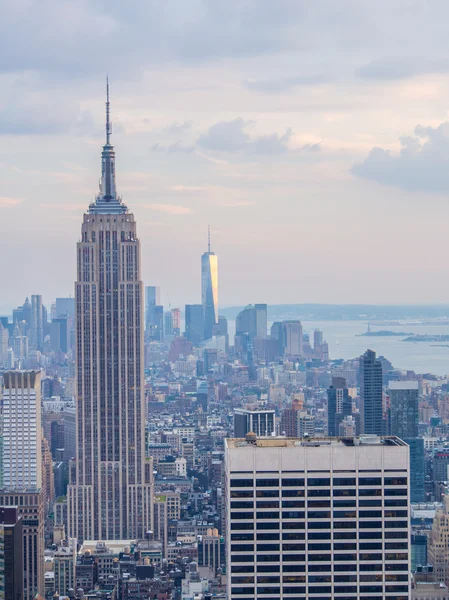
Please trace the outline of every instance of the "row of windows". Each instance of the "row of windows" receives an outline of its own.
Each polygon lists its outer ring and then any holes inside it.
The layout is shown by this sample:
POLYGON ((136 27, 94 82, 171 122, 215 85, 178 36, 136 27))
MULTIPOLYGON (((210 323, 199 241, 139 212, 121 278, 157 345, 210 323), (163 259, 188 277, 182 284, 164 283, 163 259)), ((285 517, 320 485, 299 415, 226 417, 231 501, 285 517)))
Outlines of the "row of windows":
MULTIPOLYGON (((379 497, 383 496, 388 497, 407 497, 407 488, 398 487, 392 488, 379 488, 350 488, 333 489, 331 494, 331 488, 321 489, 308 488, 307 493, 308 499, 313 498, 330 498, 331 495, 335 498, 371 497, 369 496, 379 497)), ((305 489, 281 489, 282 498, 289 497, 305 497, 305 489)), ((239 498, 253 498, 253 490, 231 490, 230 495, 232 499, 239 498)), ((256 490, 256 498, 275 498, 279 497, 279 490, 256 490)))
MULTIPOLYGON (((278 497, 274 498, 262 500, 256 499, 256 508, 278 508, 280 501, 278 497)), ((357 504, 356 498, 338 499, 333 498, 333 508, 346 507, 355 508, 357 504)), ((312 500, 308 498, 307 503, 307 508, 331 508, 331 499, 326 499, 312 500)), ((253 509, 254 502, 251 496, 251 500, 231 500, 231 509, 253 509)), ((406 507, 408 503, 406 499, 393 499, 385 498, 383 503, 385 508, 398 507, 406 507)), ((282 502, 282 507, 293 507, 304 508, 306 500, 302 499, 288 500, 284 499, 285 495, 283 493, 282 502)), ((365 499, 359 498, 359 507, 382 507, 382 499, 365 499)), ((283 492, 291 492, 296 490, 283 490, 283 492)))
MULTIPOLYGON (((332 594, 330 593, 341 594, 372 593, 392 592, 403 593, 408 592, 408 585, 385 585, 384 590, 382 585, 373 585, 347 586, 343 585, 329 586, 312 586, 308 585, 307 590, 308 594, 332 594)), ((232 595, 245 595, 249 596, 254 595, 254 588, 250 587, 231 587, 232 595)), ((257 586, 257 594, 281 594, 281 588, 277 587, 257 586)), ((282 589, 283 593, 288 594, 296 593, 297 594, 306 594, 306 586, 289 586, 282 589)))
MULTIPOLYGON (((389 507, 382 510, 369 510, 359 509, 358 514, 356 510, 336 510, 332 511, 317 510, 313 511, 309 510, 307 513, 307 519, 320 519, 341 518, 350 519, 363 518, 395 518, 407 518, 408 514, 408 510, 395 510, 389 507)), ((231 519, 236 520, 244 520, 254 518, 254 512, 241 512, 233 511, 231 514, 231 519)), ((305 511, 282 511, 282 519, 290 518, 305 519, 305 511)), ((256 512, 256 519, 280 519, 279 511, 275 512, 270 512, 256 512)), ((283 508, 287 507, 283 503, 283 508)), ((274 508, 267 506, 266 508, 274 508)))
MULTIPOLYGON (((408 582, 409 578, 408 573, 378 573, 370 574, 358 573, 352 574, 348 573, 341 575, 329 573, 322 575, 311 575, 311 570, 309 568, 308 581, 312 583, 329 583, 333 581, 343 583, 357 582, 357 577, 359 577, 361 583, 372 582, 376 583, 391 582, 408 582)), ((232 565, 232 583, 253 583, 255 574, 254 566, 250 565, 232 565)), ((283 582, 306 582, 305 565, 283 565, 283 582), (294 575, 284 575, 287 573, 297 573, 294 575)), ((257 567, 257 583, 265 582, 258 573, 276 573, 278 581, 281 575, 279 565, 258 564, 257 567)), ((313 568, 321 565, 312 565, 313 568)), ((335 565, 339 568, 343 565, 335 565)))
MULTIPOLYGON (((382 484, 382 477, 366 477, 350 478, 334 477, 332 480, 332 485, 341 487, 356 486, 381 486, 382 484)), ((299 478, 282 478, 280 481, 279 478, 265 478, 263 479, 256 479, 256 487, 279 487, 281 481, 282 487, 305 487, 305 479, 299 478)), ((383 484, 387 486, 402 486, 407 485, 407 477, 384 476, 383 480, 383 484)), ((329 487, 331 484, 331 478, 307 478, 307 486, 314 487, 329 487)), ((231 479, 230 484, 231 488, 236 487, 253 487, 254 483, 254 479, 231 479)))

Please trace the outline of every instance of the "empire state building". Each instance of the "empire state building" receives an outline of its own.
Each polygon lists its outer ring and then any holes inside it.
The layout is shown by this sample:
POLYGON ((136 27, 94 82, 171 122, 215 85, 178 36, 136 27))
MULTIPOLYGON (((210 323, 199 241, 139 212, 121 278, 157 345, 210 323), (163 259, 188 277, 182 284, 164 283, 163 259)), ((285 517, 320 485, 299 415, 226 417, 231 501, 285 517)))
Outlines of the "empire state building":
POLYGON ((70 483, 68 491, 68 534, 81 542, 85 540, 143 539, 152 527, 152 463, 145 456, 143 301, 143 286, 140 276, 140 242, 137 236, 134 217, 117 194, 115 178, 115 153, 110 141, 109 90, 107 85, 106 120, 106 141, 102 153, 102 173, 99 193, 84 215, 80 240, 77 245, 77 280, 75 284, 76 314, 76 456, 70 466, 70 483))

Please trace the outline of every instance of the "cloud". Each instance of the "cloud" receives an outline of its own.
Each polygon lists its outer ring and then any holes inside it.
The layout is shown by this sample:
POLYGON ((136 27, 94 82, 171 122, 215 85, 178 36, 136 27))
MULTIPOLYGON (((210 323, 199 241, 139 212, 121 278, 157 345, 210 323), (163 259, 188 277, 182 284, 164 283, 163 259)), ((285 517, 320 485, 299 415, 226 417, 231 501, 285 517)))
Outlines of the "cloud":
POLYGON ((172 135, 181 135, 189 132, 192 126, 193 122, 191 121, 187 121, 180 123, 176 121, 164 128, 163 132, 172 135))
POLYGON ((372 61, 360 67, 356 70, 356 74, 359 78, 377 80, 396 80, 403 79, 425 74, 438 73, 445 73, 449 71, 449 60, 445 59, 430 59, 422 57, 388 57, 372 61))
POLYGON ((363 162, 354 165, 351 170, 356 176, 376 181, 380 184, 399 187, 408 191, 422 191, 444 193, 449 192, 449 122, 443 122, 436 128, 419 125, 415 127, 414 136, 407 136, 400 138, 401 148, 399 154, 393 154, 388 150, 378 147, 373 148, 363 162))
POLYGON ((183 206, 170 204, 148 204, 144 205, 140 205, 148 209, 173 215, 182 215, 189 214, 193 212, 191 208, 183 206))
POLYGON ((251 137, 244 129, 253 123, 249 121, 245 121, 241 118, 237 118, 231 121, 226 121, 218 122, 211 126, 208 131, 199 138, 197 142, 199 146, 208 150, 231 152, 244 152, 250 154, 280 154, 288 151, 288 144, 292 135, 292 130, 288 129, 282 136, 276 133, 255 137, 251 137))
POLYGON ((2 208, 6 208, 14 206, 19 204, 23 202, 23 199, 18 198, 6 197, 0 197, 0 207, 2 208))
POLYGON ((303 75, 305 76, 300 76, 276 79, 262 80, 248 80, 244 82, 245 87, 253 91, 268 93, 276 93, 290 91, 299 86, 316 85, 325 83, 329 80, 322 75, 303 75))
POLYGON ((195 146, 185 146, 179 141, 176 142, 168 145, 166 145, 159 143, 154 144, 151 148, 151 152, 170 153, 191 153, 195 150, 195 146))

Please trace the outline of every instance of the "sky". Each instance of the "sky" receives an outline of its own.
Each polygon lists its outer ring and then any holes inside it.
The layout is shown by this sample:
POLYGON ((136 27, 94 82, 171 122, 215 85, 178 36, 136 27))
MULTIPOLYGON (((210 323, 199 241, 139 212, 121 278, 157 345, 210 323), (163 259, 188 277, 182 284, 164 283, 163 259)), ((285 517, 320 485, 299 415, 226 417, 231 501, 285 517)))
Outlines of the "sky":
POLYGON ((8 312, 32 293, 41 293, 47 306, 56 298, 74 293, 76 243, 80 237, 82 215, 98 191, 101 146, 104 142, 105 78, 109 73, 118 190, 137 220, 142 247, 143 280, 146 285, 160 285, 164 304, 175 306, 200 302, 200 256, 207 248, 207 228, 210 223, 213 250, 218 254, 220 306, 257 302, 280 303, 448 303, 449 141, 449 3, 445 0, 315 0, 127 0, 0 0, 0 254, 1 258, 0 315, 8 312))

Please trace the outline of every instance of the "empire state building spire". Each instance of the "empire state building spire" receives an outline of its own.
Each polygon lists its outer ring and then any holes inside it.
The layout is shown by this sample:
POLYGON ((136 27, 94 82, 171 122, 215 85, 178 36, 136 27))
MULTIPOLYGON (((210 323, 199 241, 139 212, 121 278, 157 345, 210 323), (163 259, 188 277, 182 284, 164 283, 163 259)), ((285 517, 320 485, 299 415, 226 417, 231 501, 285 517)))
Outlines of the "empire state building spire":
POLYGON ((96 198, 94 203, 89 206, 89 212, 95 214, 118 214, 127 212, 127 208, 122 202, 121 197, 117 196, 115 176, 115 155, 114 148, 111 144, 110 98, 109 95, 109 82, 107 77, 106 86, 106 142, 103 148, 101 156, 102 160, 102 170, 99 193, 96 198))

